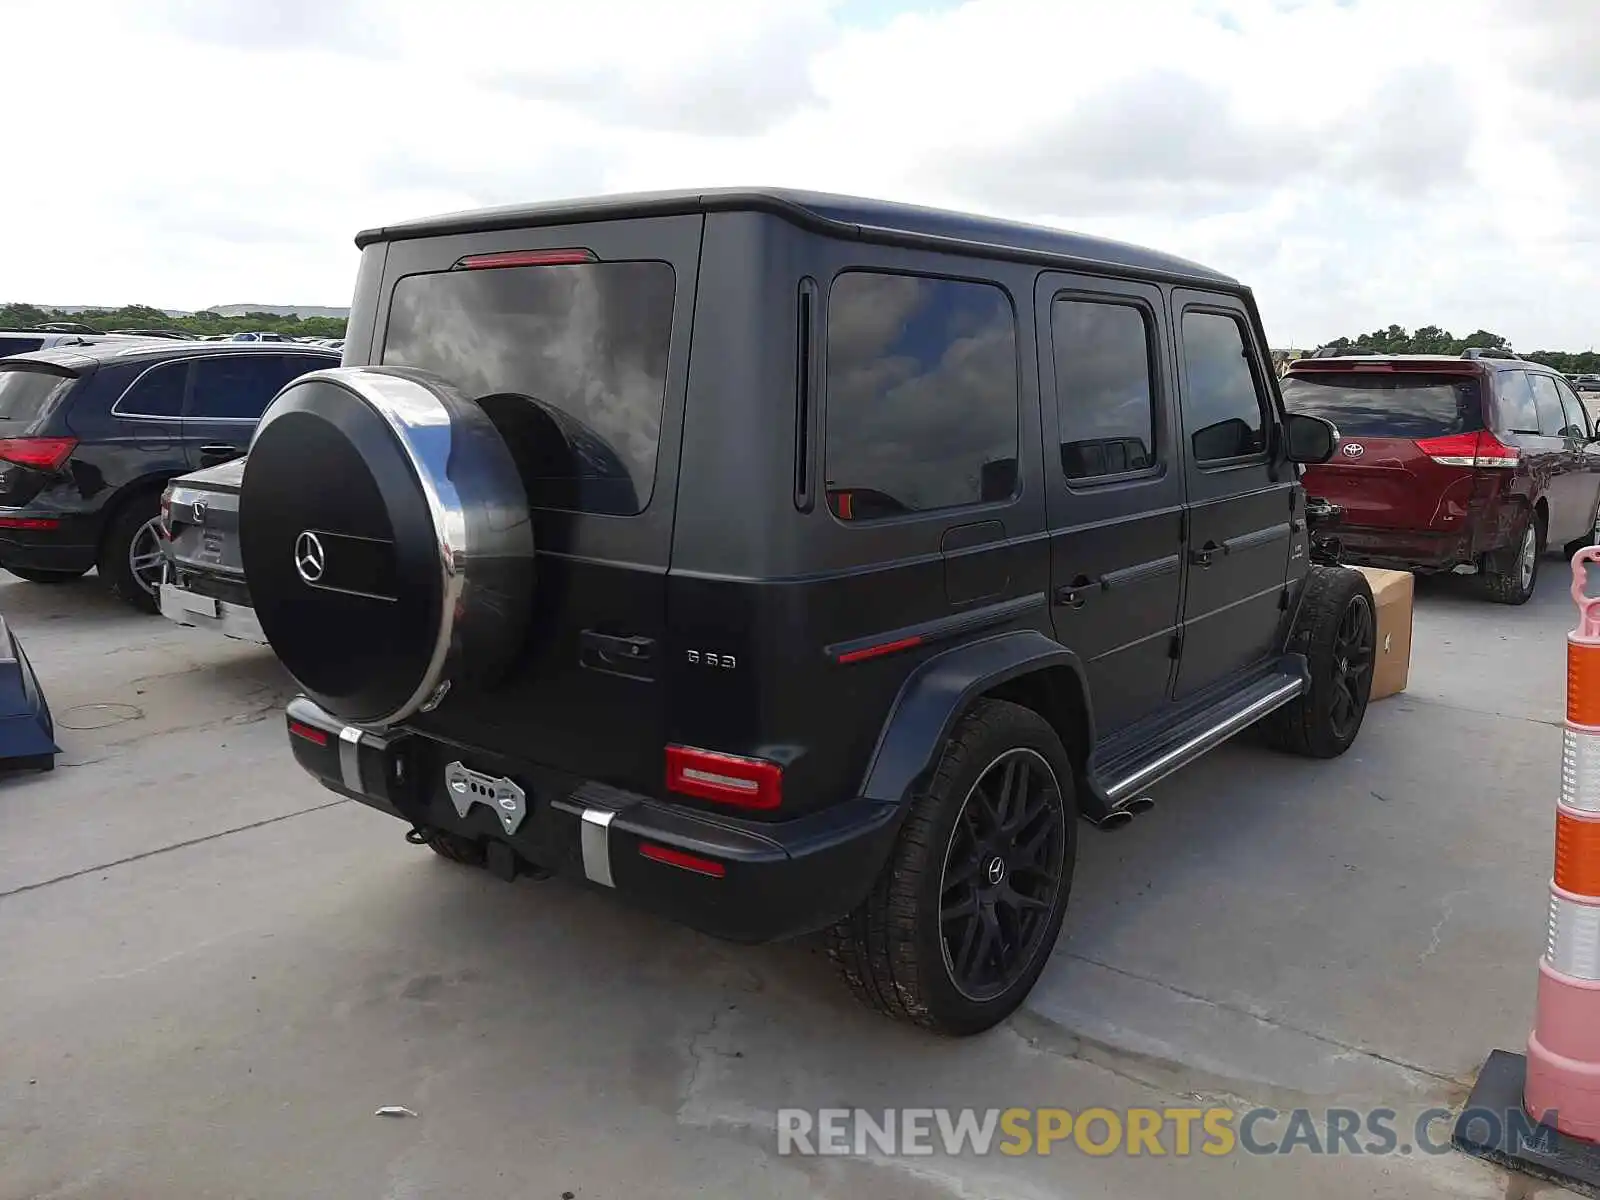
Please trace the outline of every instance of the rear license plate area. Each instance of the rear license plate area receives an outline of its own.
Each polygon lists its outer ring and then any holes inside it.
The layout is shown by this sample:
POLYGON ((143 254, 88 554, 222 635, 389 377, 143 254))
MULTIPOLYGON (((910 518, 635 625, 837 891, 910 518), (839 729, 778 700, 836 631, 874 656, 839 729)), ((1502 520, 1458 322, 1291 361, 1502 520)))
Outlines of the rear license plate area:
POLYGON ((508 835, 515 834, 528 814, 531 803, 524 789, 512 780, 475 771, 458 761, 452 761, 444 769, 445 786, 453 807, 463 820, 475 805, 481 805, 492 811, 508 835))

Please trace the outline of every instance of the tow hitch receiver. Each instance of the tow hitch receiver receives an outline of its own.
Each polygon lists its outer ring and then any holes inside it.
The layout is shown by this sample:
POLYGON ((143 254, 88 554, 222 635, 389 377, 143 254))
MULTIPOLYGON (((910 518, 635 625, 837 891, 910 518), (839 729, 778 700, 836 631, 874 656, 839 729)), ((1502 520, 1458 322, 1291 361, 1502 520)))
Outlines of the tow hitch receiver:
POLYGON ((457 760, 445 767, 445 779, 451 800, 459 816, 465 818, 473 804, 484 804, 495 812, 507 834, 514 834, 526 816, 527 804, 524 790, 510 779, 485 775, 467 768, 457 760))

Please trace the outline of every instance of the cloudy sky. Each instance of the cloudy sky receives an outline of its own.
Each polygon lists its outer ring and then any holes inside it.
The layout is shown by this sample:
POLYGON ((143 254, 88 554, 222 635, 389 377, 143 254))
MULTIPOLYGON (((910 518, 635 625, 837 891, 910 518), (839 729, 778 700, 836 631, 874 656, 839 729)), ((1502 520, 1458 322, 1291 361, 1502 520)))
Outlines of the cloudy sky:
POLYGON ((1255 287, 1273 344, 1303 345, 1392 323, 1501 331, 1519 348, 1585 349, 1600 343, 1600 2, 1583 0, 585 0, 572 6, 541 0, 0 0, 5 51, 0 90, 10 149, 0 194, 0 299, 69 304, 139 302, 180 309, 235 302, 346 304, 357 228, 432 212, 604 191, 767 183, 860 193, 1012 216, 1158 246, 1236 274, 1255 287))

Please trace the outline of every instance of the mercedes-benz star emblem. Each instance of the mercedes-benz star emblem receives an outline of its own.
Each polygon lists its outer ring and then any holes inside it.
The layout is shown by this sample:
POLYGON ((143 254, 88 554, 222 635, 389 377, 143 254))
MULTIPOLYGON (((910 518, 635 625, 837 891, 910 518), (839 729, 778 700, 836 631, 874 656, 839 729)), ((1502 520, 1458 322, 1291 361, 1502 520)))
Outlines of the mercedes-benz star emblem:
POLYGON ((298 535, 294 548, 294 559, 297 572, 305 582, 315 584, 322 578, 325 568, 325 550, 320 540, 314 532, 307 530, 298 535))
POLYGON ((994 857, 988 865, 986 873, 990 886, 998 886, 1004 879, 1006 872, 1006 865, 1000 857, 994 857))
POLYGON ((1341 452, 1345 457, 1353 459, 1360 458, 1364 453, 1364 448, 1360 443, 1347 443, 1342 447, 1341 452))

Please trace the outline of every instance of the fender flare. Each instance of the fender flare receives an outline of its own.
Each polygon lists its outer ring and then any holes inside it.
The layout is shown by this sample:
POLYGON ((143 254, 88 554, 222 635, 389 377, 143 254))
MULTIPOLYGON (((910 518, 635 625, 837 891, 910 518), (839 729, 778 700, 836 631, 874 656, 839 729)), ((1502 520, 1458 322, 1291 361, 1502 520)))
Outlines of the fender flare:
POLYGON ((1072 671, 1081 690, 1086 728, 1082 731, 1086 748, 1094 745, 1094 716, 1085 672, 1079 656, 1036 630, 1020 630, 960 645, 929 658, 911 673, 899 691, 885 721, 867 767, 859 795, 875 802, 901 804, 908 799, 917 781, 933 769, 956 722, 976 698, 999 685, 1043 669, 1060 667, 1072 671))

